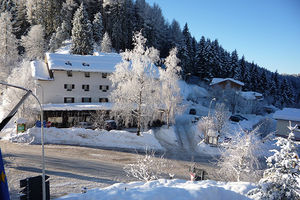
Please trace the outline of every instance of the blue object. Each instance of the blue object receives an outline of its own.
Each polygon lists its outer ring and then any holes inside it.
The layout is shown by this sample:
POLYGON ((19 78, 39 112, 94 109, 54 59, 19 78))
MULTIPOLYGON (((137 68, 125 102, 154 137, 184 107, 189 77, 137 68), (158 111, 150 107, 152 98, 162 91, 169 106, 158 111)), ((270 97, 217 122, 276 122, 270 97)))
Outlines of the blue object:
POLYGON ((1 148, 0 150, 0 199, 3 200, 10 200, 8 187, 7 180, 4 168, 4 165, 2 157, 1 148))
MULTIPOLYGON (((38 120, 36 122, 36 127, 41 128, 41 122, 42 121, 38 120)), ((43 124, 43 126, 46 127, 46 121, 44 119, 43 124)))

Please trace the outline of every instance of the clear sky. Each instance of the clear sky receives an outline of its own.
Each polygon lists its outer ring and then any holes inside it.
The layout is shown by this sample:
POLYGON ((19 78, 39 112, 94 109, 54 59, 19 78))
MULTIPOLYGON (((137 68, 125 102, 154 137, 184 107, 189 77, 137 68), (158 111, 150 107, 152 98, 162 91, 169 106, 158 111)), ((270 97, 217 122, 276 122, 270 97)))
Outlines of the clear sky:
POLYGON ((291 74, 300 73, 300 0, 180 0, 145 0, 152 6, 154 2, 160 6, 166 19, 171 23, 174 18, 180 23, 181 27, 187 22, 192 35, 199 41, 202 35, 213 40, 218 39, 220 44, 227 50, 232 51, 237 49, 240 59, 243 54, 248 62, 253 61, 262 67, 266 68, 273 72, 277 69, 279 73, 284 73, 291 74))

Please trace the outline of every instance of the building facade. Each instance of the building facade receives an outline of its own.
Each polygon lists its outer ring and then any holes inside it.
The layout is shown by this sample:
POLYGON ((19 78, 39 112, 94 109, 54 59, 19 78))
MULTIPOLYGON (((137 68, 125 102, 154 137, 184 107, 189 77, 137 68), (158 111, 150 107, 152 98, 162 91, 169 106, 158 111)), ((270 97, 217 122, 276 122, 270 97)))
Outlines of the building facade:
POLYGON ((87 56, 63 54, 47 53, 46 55, 45 62, 40 62, 36 61, 32 62, 33 76, 36 82, 36 93, 42 101, 44 111, 45 119, 58 127, 68 127, 76 125, 79 122, 89 122, 92 114, 93 114, 98 110, 110 110, 111 106, 109 98, 110 93, 113 88, 109 76, 114 72, 116 64, 122 62, 121 56, 119 54, 111 53, 102 53, 98 56, 87 56))

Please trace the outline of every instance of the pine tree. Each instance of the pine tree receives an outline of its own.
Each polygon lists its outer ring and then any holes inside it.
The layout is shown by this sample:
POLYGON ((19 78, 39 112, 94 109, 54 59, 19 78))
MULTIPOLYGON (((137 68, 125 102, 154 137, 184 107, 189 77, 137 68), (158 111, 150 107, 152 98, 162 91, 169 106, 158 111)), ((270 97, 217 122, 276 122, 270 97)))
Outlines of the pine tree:
POLYGON ((101 51, 106 53, 110 53, 112 50, 112 46, 110 38, 107 32, 104 34, 104 35, 103 39, 101 43, 101 51))
POLYGON ((103 27, 102 16, 100 12, 99 12, 95 14, 93 22, 93 34, 94 42, 99 45, 102 40, 103 36, 103 27))
POLYGON ((13 33, 13 29, 11 20, 11 16, 9 12, 2 12, 0 16, 0 76, 1 80, 5 80, 10 73, 13 68, 14 68, 14 64, 18 61, 17 39, 13 33))
MULTIPOLYGON (((25 0, 21 1, 18 1, 17 5, 16 6, 16 17, 14 25, 13 24, 14 30, 14 34, 16 35, 17 39, 21 39, 21 36, 26 35, 28 31, 30 26, 30 24, 27 20, 26 11, 26 5, 25 0)), ((18 51, 21 53, 24 51, 20 50, 18 51)))
POLYGON ((264 171, 264 177, 259 181, 258 188, 249 191, 248 195, 252 198, 259 200, 296 199, 300 199, 300 189, 299 184, 297 180, 297 175, 299 178, 300 172, 299 170, 300 166, 300 161, 299 156, 296 149, 296 143, 292 140, 294 137, 293 131, 297 128, 291 126, 291 123, 288 128, 290 129, 290 133, 288 139, 282 138, 277 138, 276 146, 280 147, 280 151, 273 149, 274 155, 267 158, 267 164, 269 168, 264 171))
POLYGON ((63 29, 66 34, 68 39, 71 35, 71 31, 73 26, 72 23, 72 21, 73 15, 78 7, 78 4, 72 0, 65 0, 67 1, 63 3, 60 15, 62 19, 63 22, 65 22, 63 29))
POLYGON ((93 54, 93 39, 92 26, 89 20, 88 21, 88 16, 83 4, 82 2, 80 6, 77 10, 74 15, 72 33, 72 41, 71 52, 72 54, 89 55, 93 54))
POLYGON ((242 79, 241 76, 241 72, 238 60, 239 60, 238 57, 237 51, 235 49, 231 54, 231 63, 233 71, 233 73, 230 78, 232 78, 232 77, 237 80, 241 80, 242 79))
POLYGON ((250 77, 251 87, 250 85, 251 91, 258 91, 258 73, 257 66, 252 62, 251 66, 250 77))

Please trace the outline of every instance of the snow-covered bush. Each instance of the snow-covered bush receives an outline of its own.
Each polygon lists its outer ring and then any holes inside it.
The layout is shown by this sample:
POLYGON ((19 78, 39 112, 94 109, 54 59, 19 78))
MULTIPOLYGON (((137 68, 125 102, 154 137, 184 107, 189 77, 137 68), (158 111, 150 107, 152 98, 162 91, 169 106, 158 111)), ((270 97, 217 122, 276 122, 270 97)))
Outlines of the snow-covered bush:
POLYGON ((93 128, 94 127, 98 129, 102 129, 104 126, 105 125, 105 121, 109 119, 109 116, 108 111, 104 110, 98 110, 94 113, 91 113, 91 120, 93 124, 93 128))
POLYGON ((299 172, 300 161, 299 157, 296 151, 296 144, 292 139, 294 136, 293 130, 294 131, 296 127, 291 127, 291 125, 288 127, 291 131, 287 139, 283 138, 278 138, 276 144, 280 149, 280 151, 273 149, 274 155, 267 158, 267 164, 269 168, 264 171, 264 176, 259 182, 258 187, 250 191, 249 191, 248 195, 252 198, 261 200, 271 200, 296 199, 300 199, 300 184, 297 180, 297 177, 299 177, 300 171, 299 172))
POLYGON ((253 182, 257 181, 260 177, 259 169, 260 165, 256 153, 259 148, 259 141, 256 137, 256 129, 249 133, 241 132, 243 131, 237 133, 235 138, 233 138, 229 144, 225 146, 225 150, 221 152, 221 155, 217 164, 219 168, 220 166, 219 175, 224 179, 230 181, 249 181, 253 182))
POLYGON ((156 179, 162 178, 162 174, 165 173, 165 170, 170 169, 170 166, 166 160, 165 160, 162 155, 160 158, 156 158, 155 155, 155 151, 151 151, 147 150, 146 151, 144 156, 138 156, 135 163, 131 164, 127 164, 124 168, 124 170, 128 175, 138 179, 140 180, 147 181, 158 180, 156 179))

